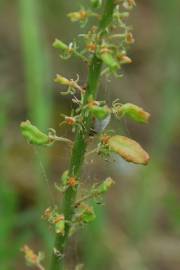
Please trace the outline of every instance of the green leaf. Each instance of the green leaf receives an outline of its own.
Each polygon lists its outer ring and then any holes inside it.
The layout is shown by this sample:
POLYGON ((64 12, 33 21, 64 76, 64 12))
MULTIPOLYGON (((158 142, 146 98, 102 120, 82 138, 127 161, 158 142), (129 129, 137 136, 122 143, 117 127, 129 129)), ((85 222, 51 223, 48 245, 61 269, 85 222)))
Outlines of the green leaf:
POLYGON ((135 163, 136 164, 140 164, 147 165, 147 164, 149 160, 149 156, 147 152, 135 141, 131 139, 124 136, 115 135, 115 136, 110 137, 106 144, 108 144, 111 151, 116 153, 129 162, 135 163))

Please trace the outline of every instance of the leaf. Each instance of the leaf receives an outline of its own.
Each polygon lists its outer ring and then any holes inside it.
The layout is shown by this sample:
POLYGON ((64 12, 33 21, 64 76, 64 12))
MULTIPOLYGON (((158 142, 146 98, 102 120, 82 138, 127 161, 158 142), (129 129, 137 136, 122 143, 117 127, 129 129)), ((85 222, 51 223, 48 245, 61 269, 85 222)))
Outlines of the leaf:
POLYGON ((148 162, 150 158, 147 152, 135 141, 124 136, 115 135, 115 136, 110 137, 107 143, 109 146, 111 151, 116 153, 129 162, 135 163, 136 164, 140 164, 147 165, 148 162))

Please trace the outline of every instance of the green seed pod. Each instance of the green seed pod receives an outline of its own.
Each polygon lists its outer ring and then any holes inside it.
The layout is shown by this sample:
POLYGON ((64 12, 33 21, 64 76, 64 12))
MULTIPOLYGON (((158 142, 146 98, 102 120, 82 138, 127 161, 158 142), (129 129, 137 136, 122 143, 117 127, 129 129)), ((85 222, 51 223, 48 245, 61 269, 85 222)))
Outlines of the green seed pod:
POLYGON ((111 137, 107 140, 107 144, 109 147, 110 151, 111 151, 121 156, 121 157, 129 162, 131 162, 137 164, 147 165, 149 161, 150 158, 147 152, 135 141, 127 137, 123 136, 116 135, 111 137))
POLYGON ((92 7, 95 8, 99 8, 102 4, 102 0, 91 0, 92 7))
POLYGON ((55 82, 61 84, 62 85, 69 86, 73 83, 71 81, 64 77, 59 74, 57 74, 55 79, 54 80, 55 82))
POLYGON ((101 193, 106 193, 111 187, 114 183, 115 182, 111 179, 113 178, 107 177, 109 178, 105 179, 105 181, 98 186, 97 191, 98 193, 103 194, 101 193))
POLYGON ((28 142, 28 143, 36 145, 50 145, 52 143, 47 135, 39 130, 36 126, 32 125, 30 121, 28 120, 24 122, 22 122, 20 126, 22 135, 23 135, 28 142))
POLYGON ((83 222, 85 223, 89 223, 93 221, 96 217, 94 210, 92 207, 86 206, 84 210, 82 211, 82 215, 81 217, 83 222))
POLYGON ((68 170, 64 171, 64 172, 61 177, 61 181, 64 187, 65 186, 67 185, 67 182, 69 178, 68 174, 68 170))
POLYGON ((58 234, 64 235, 65 225, 65 223, 64 216, 60 216, 59 220, 56 224, 55 222, 55 232, 58 234))
POLYGON ((110 115, 111 112, 109 108, 107 107, 109 106, 104 106, 90 105, 89 107, 90 111, 93 115, 96 118, 100 120, 101 120, 105 119, 108 115, 110 115))
POLYGON ((101 58, 105 65, 106 64, 108 66, 111 71, 115 71, 119 68, 119 64, 118 63, 114 58, 111 53, 107 52, 105 52, 101 54, 101 58))
POLYGON ((122 116, 127 116, 134 120, 135 121, 141 123, 148 123, 150 116, 150 114, 142 109, 141 107, 135 105, 130 103, 127 103, 121 106, 117 107, 117 116, 121 117, 122 116))
POLYGON ((68 50, 68 46, 60 40, 59 39, 55 39, 54 44, 53 42, 53 47, 57 49, 60 49, 66 51, 64 50, 68 50))

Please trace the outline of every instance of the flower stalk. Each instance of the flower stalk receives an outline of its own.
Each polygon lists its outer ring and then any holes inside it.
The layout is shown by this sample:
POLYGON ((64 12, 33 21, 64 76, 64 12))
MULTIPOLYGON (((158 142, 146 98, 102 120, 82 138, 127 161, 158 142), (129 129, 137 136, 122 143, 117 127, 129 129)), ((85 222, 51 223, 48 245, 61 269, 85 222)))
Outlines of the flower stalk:
POLYGON ((72 95, 72 103, 76 103, 77 109, 73 110, 69 116, 63 115, 64 120, 60 125, 64 124, 72 128, 72 132, 75 132, 75 138, 73 142, 67 138, 57 136, 55 130, 51 128, 47 134, 41 131, 28 120, 21 123, 21 131, 28 143, 40 146, 52 146, 55 142, 66 143, 70 146, 72 151, 68 170, 64 172, 61 178, 61 184, 55 184, 56 189, 63 194, 63 202, 62 207, 54 205, 54 208, 48 207, 42 216, 53 228, 56 236, 49 270, 63 270, 65 265, 66 253, 68 246, 68 240, 77 229, 81 226, 92 222, 96 217, 93 207, 87 204, 94 200, 96 202, 101 201, 104 194, 110 189, 114 182, 110 176, 103 181, 97 184, 93 184, 91 188, 84 192, 79 196, 82 169, 85 158, 91 154, 96 153, 107 160, 112 153, 116 154, 125 160, 136 164, 147 165, 149 158, 148 153, 134 140, 107 130, 108 125, 114 115, 118 120, 127 117, 136 122, 144 124, 149 121, 150 114, 140 107, 131 103, 120 103, 118 99, 113 102, 111 106, 104 101, 98 101, 97 96, 100 80, 103 75, 122 77, 120 73, 123 64, 129 64, 133 61, 127 56, 127 48, 130 44, 134 43, 134 39, 129 27, 123 21, 129 16, 129 12, 135 5, 135 0, 105 0, 104 6, 101 0, 91 0, 91 8, 86 10, 84 7, 79 11, 69 13, 68 17, 74 22, 79 22, 81 26, 85 26, 90 17, 95 17, 98 21, 98 27, 94 24, 86 34, 78 35, 84 38, 84 48, 79 52, 76 42, 70 43, 69 46, 60 40, 56 39, 52 46, 60 50, 60 56, 65 59, 69 58, 74 55, 80 57, 88 66, 88 70, 87 83, 85 87, 80 85, 78 74, 76 80, 70 79, 58 74, 54 81, 67 88, 67 92, 61 92, 62 95, 72 95), (90 136, 99 139, 95 149, 86 153, 86 151, 90 136), (93 9, 99 9, 105 7, 102 15, 95 13, 93 9))
MULTIPOLYGON (((85 111, 82 111, 82 116, 85 127, 83 133, 81 130, 77 130, 75 140, 74 146, 72 152, 69 170, 69 176, 79 178, 81 171, 85 155, 88 137, 92 122, 92 116, 90 115, 86 116, 85 111)), ((97 94, 97 89, 100 78, 102 65, 102 60, 98 58, 94 55, 90 64, 88 77, 87 90, 85 94, 84 99, 83 106, 87 105, 91 96, 95 101, 97 94)), ((63 212, 65 216, 65 219, 71 221, 74 211, 74 206, 76 198, 77 188, 70 188, 64 193, 63 212)), ((103 37, 105 30, 112 21, 113 11, 116 5, 115 6, 114 0, 107 0, 104 12, 102 19, 100 23, 99 30, 102 34, 101 36, 103 37)), ((70 223, 66 223, 65 227, 65 231, 64 235, 57 235, 55 242, 55 248, 60 251, 61 254, 63 254, 67 243, 70 227, 70 223)), ((59 259, 58 257, 54 252, 52 256, 51 270, 59 270, 63 269, 64 261, 59 259)))

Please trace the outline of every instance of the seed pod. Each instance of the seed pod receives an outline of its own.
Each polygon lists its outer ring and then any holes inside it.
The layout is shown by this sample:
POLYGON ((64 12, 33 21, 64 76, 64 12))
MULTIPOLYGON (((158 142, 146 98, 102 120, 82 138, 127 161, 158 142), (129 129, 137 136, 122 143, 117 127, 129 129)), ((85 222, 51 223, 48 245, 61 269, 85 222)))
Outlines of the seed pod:
POLYGON ((55 39, 54 44, 53 42, 53 47, 57 49, 61 49, 61 50, 65 51, 69 49, 67 45, 60 40, 59 39, 55 39))
POLYGON ((106 64, 112 72, 113 71, 114 71, 118 69, 119 68, 119 64, 118 63, 115 59, 110 52, 104 52, 101 54, 101 58, 105 65, 106 64))
POLYGON ((129 138, 122 136, 117 135, 110 137, 107 142, 107 144, 109 147, 110 151, 111 151, 119 155, 123 158, 129 162, 135 163, 136 164, 140 164, 147 165, 148 162, 150 158, 147 152, 135 141, 129 138))
POLYGON ((142 109, 141 107, 135 105, 130 103, 126 103, 121 106, 119 106, 116 108, 115 109, 115 113, 116 113, 118 117, 127 116, 134 120, 135 121, 141 123, 148 123, 150 116, 150 114, 142 109))
POLYGON ((96 217, 95 213, 93 208, 88 206, 89 205, 83 205, 84 208, 81 214, 81 218, 84 223, 89 223, 93 221, 96 217))
POLYGON ((127 44, 132 44, 136 41, 135 40, 132 33, 130 32, 129 31, 126 35, 126 36, 125 40, 127 44))
POLYGON ((65 186, 67 185, 68 177, 69 179, 68 172, 70 171, 67 170, 65 171, 64 171, 61 177, 61 181, 64 187, 65 186))
POLYGON ((61 84, 61 85, 70 86, 71 85, 71 81, 64 77, 58 74, 57 74, 55 79, 54 80, 55 82, 61 84))
POLYGON ((57 215, 55 222, 54 220, 55 228, 55 232, 58 234, 64 235, 65 225, 64 215, 59 215, 58 217, 57 215))
POLYGON ((28 142, 28 143, 36 145, 42 145, 47 146, 45 145, 50 145, 52 142, 47 135, 39 130, 36 126, 32 125, 30 121, 28 120, 24 122, 22 122, 20 126, 22 135, 23 135, 28 142))
POLYGON ((94 117, 100 120, 102 120, 106 118, 111 112, 109 108, 107 107, 109 106, 103 106, 89 105, 89 109, 91 113, 92 113, 94 117))
POLYGON ((105 179, 105 181, 98 186, 97 191, 98 193, 103 194, 101 193, 106 193, 111 187, 114 183, 115 182, 111 179, 113 178, 107 177, 109 178, 105 179))
POLYGON ((91 0, 92 7, 95 8, 99 8, 102 4, 102 0, 91 0))
POLYGON ((122 55, 117 57, 120 62, 120 64, 131 64, 132 63, 132 59, 125 55, 122 55))

